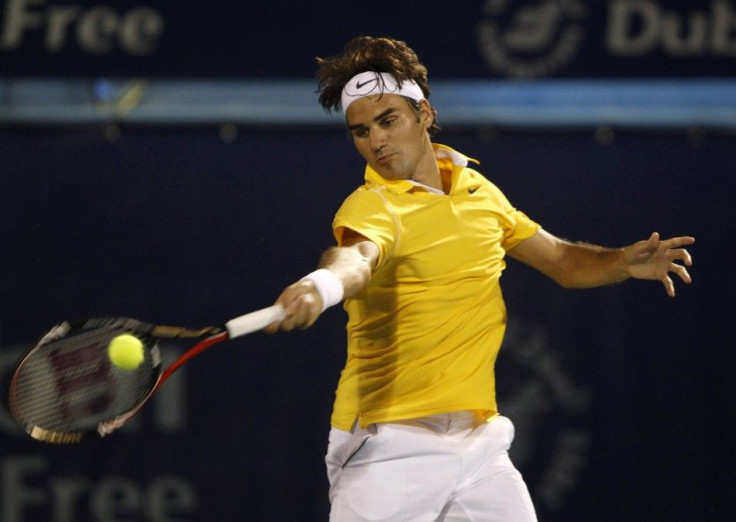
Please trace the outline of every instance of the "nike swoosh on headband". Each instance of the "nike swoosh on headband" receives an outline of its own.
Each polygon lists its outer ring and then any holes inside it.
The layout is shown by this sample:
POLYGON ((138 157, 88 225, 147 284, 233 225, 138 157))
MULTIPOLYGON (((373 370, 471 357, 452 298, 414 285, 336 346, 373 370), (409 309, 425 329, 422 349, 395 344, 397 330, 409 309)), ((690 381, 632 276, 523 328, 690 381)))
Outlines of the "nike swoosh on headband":
POLYGON ((375 78, 362 83, 359 83, 361 82, 356 83, 356 88, 359 89, 360 89, 366 85, 374 81, 377 81, 377 79, 375 78))
POLYGON ((356 75, 347 82, 343 88, 341 96, 341 107, 344 114, 350 105, 358 99, 376 94, 395 94, 407 97, 416 101, 420 101, 424 99, 424 95, 418 84, 412 80, 406 80, 402 81, 400 87, 398 81, 392 74, 384 72, 366 71, 356 75))

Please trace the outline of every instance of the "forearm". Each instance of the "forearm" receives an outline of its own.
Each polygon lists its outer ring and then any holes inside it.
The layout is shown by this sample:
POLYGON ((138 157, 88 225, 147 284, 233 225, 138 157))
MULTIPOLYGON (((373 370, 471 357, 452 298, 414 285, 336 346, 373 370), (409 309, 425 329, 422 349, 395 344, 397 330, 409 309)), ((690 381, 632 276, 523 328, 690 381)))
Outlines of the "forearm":
POLYGON ((278 329, 287 330, 310 327, 325 309, 357 294, 366 286, 376 266, 379 254, 378 247, 372 242, 356 234, 352 234, 346 239, 343 235, 343 246, 333 247, 325 251, 316 270, 286 288, 275 302, 284 308, 284 319, 273 323, 266 328, 266 332, 273 332, 278 329))
POLYGON ((371 245, 373 244, 363 242, 347 247, 332 247, 325 251, 318 266, 332 272, 343 285, 345 298, 353 297, 363 289, 370 279, 375 261, 371 245))
POLYGON ((543 230, 539 230, 537 234, 524 241, 508 252, 510 256, 540 271, 565 288, 586 288, 611 284, 625 280, 629 275, 623 249, 611 249, 580 242, 574 243, 557 237, 543 230))
POLYGON ((557 274, 553 277, 560 285, 566 288, 587 288, 607 285, 624 281, 630 277, 627 264, 625 260, 623 248, 607 248, 580 242, 576 243, 561 241, 559 247, 561 251, 557 274))
POLYGON ((586 288, 613 284, 629 278, 658 280, 663 283, 669 296, 675 296, 674 285, 668 273, 674 273, 687 283, 691 281, 690 276, 685 267, 676 261, 681 261, 687 266, 691 266, 692 260, 688 251, 681 247, 691 244, 695 241, 693 237, 685 236, 661 240, 658 233, 654 233, 646 240, 639 241, 624 248, 608 248, 582 243, 573 243, 559 238, 541 229, 534 235, 508 251, 508 255, 535 268, 566 288, 586 288))

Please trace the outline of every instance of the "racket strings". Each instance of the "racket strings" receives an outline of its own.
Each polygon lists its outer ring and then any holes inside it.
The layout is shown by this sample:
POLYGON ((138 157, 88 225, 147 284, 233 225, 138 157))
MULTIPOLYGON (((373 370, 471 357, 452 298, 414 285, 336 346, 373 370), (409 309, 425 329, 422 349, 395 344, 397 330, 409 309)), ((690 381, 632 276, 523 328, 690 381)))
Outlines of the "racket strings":
POLYGON ((111 327, 71 333, 66 337, 50 341, 36 348, 21 363, 11 382, 10 402, 12 413, 33 436, 33 430, 43 432, 91 431, 100 423, 128 411, 150 392, 157 375, 156 364, 157 354, 153 354, 151 349, 145 350, 144 362, 136 370, 120 370, 109 362, 106 348, 112 338, 130 330, 115 326, 111 327))
POLYGON ((272 318, 272 312, 264 316, 265 309, 237 318, 224 326, 212 326, 196 329, 168 326, 155 326, 125 317, 98 317, 63 323, 52 328, 35 346, 22 356, 11 379, 8 396, 11 414, 34 439, 54 443, 71 443, 81 441, 85 434, 92 433, 103 436, 123 426, 165 381, 184 364, 210 347, 230 338, 232 324, 237 337, 264 327, 272 318), (112 339, 122 334, 132 334, 144 342, 144 361, 136 369, 124 370, 113 365, 108 357, 108 347, 112 339), (161 374, 162 359, 155 338, 204 338, 184 353, 161 374))

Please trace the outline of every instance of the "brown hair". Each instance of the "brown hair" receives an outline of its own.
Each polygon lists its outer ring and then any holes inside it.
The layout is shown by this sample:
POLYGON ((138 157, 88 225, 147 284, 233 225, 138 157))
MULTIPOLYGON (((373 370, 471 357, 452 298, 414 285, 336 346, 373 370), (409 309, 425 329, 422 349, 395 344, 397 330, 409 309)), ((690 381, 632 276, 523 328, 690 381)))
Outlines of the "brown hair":
MULTIPOLYGON (((427 99, 431 93, 427 81, 427 68, 419 62, 418 56, 405 42, 388 38, 378 38, 367 36, 351 39, 346 45, 342 54, 328 58, 317 58, 318 69, 317 76, 319 84, 319 102, 327 112, 341 110, 341 92, 346 83, 357 74, 368 71, 391 73, 400 85, 404 81, 415 81, 427 99)), ((440 130, 436 122, 436 110, 431 108, 433 116, 432 126, 427 130, 432 137, 440 130)), ((408 103, 418 116, 419 106, 415 103, 408 103)))

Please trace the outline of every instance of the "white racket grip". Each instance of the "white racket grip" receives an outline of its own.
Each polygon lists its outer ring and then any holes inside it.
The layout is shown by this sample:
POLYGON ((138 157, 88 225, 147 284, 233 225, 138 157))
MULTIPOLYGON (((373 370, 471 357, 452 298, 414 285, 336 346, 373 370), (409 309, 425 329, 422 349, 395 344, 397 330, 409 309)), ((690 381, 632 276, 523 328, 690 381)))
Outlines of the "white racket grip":
POLYGON ((280 304, 269 307, 240 316, 228 321, 225 325, 228 331, 229 338, 233 338, 248 334, 264 328, 274 321, 280 320, 284 318, 283 308, 280 304))

